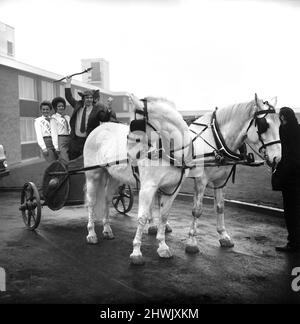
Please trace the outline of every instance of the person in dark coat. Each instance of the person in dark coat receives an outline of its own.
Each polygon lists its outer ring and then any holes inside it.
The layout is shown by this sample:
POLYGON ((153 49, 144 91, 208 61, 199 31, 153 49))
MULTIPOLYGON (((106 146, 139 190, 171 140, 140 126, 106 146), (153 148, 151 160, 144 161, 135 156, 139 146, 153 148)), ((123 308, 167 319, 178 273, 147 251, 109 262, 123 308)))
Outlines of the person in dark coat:
POLYGON ((110 121, 118 122, 117 120, 116 113, 113 111, 112 106, 113 98, 111 97, 109 97, 107 101, 108 113, 109 111, 110 117, 110 121))
POLYGON ((276 250, 282 252, 300 252, 300 126, 293 110, 287 106, 280 109, 279 116, 281 124, 279 129, 282 151, 282 156, 277 169, 280 175, 283 200, 284 214, 287 230, 288 231, 287 244, 281 247, 276 247, 276 250))
POLYGON ((87 136, 102 122, 112 121, 116 121, 112 113, 108 109, 105 105, 99 103, 99 99, 100 95, 99 90, 87 90, 82 93, 78 92, 82 99, 78 101, 73 97, 71 89, 71 78, 66 78, 65 96, 70 105, 75 109, 70 119, 71 134, 70 132, 69 155, 69 159, 72 160, 78 157, 83 154, 83 149, 87 136))

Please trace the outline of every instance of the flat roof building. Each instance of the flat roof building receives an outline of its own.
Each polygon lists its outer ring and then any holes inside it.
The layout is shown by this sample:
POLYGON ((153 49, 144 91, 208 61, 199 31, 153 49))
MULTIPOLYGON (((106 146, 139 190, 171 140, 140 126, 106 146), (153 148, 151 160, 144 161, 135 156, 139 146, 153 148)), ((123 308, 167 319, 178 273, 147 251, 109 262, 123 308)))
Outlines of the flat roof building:
POLYGON ((89 72, 82 75, 82 78, 83 82, 91 84, 103 89, 108 90, 109 90, 110 87, 109 82, 109 62, 106 60, 102 58, 97 58, 93 59, 82 59, 81 62, 83 71, 89 68, 93 68, 89 72))
MULTIPOLYGON (((5 147, 9 164, 11 165, 20 163, 29 159, 40 157, 40 151, 38 146, 34 129, 34 119, 40 116, 39 103, 43 100, 52 100, 55 96, 60 96, 64 97, 64 82, 52 82, 59 79, 63 76, 15 60, 5 56, 0 56, 0 142, 5 147)), ((114 99, 112 107, 120 121, 129 122, 131 114, 128 99, 128 93, 124 92, 112 92, 100 88, 100 101, 105 104, 110 96, 114 99)), ((80 99, 78 92, 87 89, 99 89, 99 88, 93 85, 78 81, 72 79, 72 91, 75 98, 80 99)), ((72 112, 71 107, 67 105, 67 112, 70 116, 72 112)))
POLYGON ((0 22, 0 55, 9 57, 14 59, 15 55, 15 32, 14 28, 4 23, 0 22))

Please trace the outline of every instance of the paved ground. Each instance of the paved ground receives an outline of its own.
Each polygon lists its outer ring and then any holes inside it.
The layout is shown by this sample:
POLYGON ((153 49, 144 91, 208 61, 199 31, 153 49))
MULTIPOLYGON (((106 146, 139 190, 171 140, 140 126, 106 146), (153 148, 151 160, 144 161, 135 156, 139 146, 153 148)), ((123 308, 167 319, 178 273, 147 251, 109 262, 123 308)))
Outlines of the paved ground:
MULTIPOLYGON (((201 252, 192 256, 185 254, 184 249, 191 218, 189 201, 176 200, 170 216, 173 232, 167 236, 167 242, 174 254, 171 260, 160 260, 156 253, 157 244, 154 236, 144 235, 142 251, 147 263, 141 267, 130 266, 129 261, 135 229, 137 209, 136 203, 128 216, 117 214, 112 210, 112 226, 116 239, 109 241, 101 239, 98 245, 92 246, 85 244, 86 228, 86 212, 84 207, 66 207, 54 213, 44 206, 41 225, 35 233, 25 229, 18 210, 19 193, 2 193, 0 197, 0 264, 7 272, 7 292, 0 292, 0 303, 163 303, 190 303, 194 304, 207 303, 300 303, 300 293, 293 292, 291 288, 291 269, 296 266, 300 266, 300 255, 277 254, 274 250, 274 245, 284 243, 286 233, 282 219, 261 215, 231 207, 226 208, 228 229, 235 241, 235 247, 231 249, 220 249, 211 205, 206 205, 198 235, 201 252)), ((99 235, 101 231, 100 225, 98 231, 99 235)))

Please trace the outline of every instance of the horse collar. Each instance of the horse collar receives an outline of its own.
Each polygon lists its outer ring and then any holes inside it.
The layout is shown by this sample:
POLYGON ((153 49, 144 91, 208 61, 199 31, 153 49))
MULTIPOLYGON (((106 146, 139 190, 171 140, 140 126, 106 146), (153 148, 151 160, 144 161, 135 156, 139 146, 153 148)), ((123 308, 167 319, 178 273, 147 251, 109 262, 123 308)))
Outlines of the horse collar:
POLYGON ((217 149, 217 154, 229 158, 229 159, 238 161, 240 160, 244 160, 244 155, 243 155, 236 153, 229 149, 220 130, 217 120, 216 115, 217 108, 216 108, 212 115, 211 122, 212 131, 216 145, 217 149))

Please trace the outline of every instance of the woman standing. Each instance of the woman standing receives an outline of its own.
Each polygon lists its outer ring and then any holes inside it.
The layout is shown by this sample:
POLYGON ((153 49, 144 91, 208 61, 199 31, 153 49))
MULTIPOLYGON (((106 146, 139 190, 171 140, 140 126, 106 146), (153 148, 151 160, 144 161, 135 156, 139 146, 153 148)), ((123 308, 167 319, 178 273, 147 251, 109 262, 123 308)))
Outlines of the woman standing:
POLYGON ((68 150, 70 138, 70 117, 67 115, 65 115, 66 103, 65 99, 61 97, 57 97, 52 100, 52 106, 55 112, 52 116, 50 124, 51 128, 51 133, 53 144, 55 149, 58 153, 60 158, 67 162, 69 160, 68 155, 68 150))
POLYGON ((281 124, 279 130, 282 149, 282 156, 277 169, 280 176, 283 200, 284 214, 287 230, 288 231, 287 244, 282 247, 276 247, 276 250, 282 252, 300 252, 300 126, 293 110, 287 106, 280 109, 279 116, 281 124))
POLYGON ((48 101, 43 101, 40 105, 40 109, 42 116, 39 117, 35 119, 35 123, 34 123, 36 134, 38 144, 42 151, 42 153, 45 159, 48 163, 50 163, 56 160, 57 156, 53 144, 51 136, 51 132, 50 121, 51 120, 50 113, 52 109, 52 104, 48 101))

